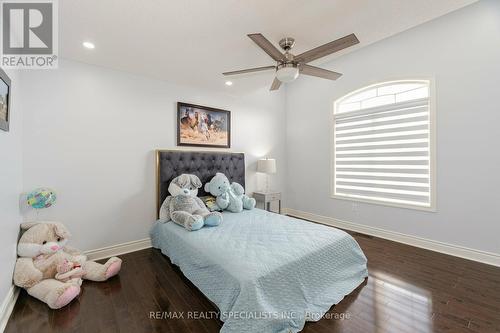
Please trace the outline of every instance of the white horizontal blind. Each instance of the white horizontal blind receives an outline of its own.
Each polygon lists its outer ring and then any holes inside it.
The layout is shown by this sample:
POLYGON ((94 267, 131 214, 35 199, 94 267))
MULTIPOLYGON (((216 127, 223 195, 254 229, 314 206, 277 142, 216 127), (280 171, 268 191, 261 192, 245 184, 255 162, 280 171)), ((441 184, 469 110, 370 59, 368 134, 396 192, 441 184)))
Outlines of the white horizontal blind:
POLYGON ((334 116, 333 187, 334 197, 411 207, 430 208, 432 204, 431 173, 431 120, 429 100, 429 85, 427 81, 407 81, 377 85, 349 95, 336 102, 334 116))

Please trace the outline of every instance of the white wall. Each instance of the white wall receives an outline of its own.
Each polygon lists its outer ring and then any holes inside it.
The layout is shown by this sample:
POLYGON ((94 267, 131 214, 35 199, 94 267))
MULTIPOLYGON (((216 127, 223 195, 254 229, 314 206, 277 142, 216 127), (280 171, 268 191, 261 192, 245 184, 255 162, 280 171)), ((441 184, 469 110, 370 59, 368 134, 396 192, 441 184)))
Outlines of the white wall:
POLYGON ((12 276, 16 255, 17 238, 19 233, 19 225, 21 222, 21 217, 19 209, 19 196, 22 190, 22 117, 20 92, 20 88, 17 71, 6 71, 12 82, 10 113, 10 131, 6 132, 0 129, 0 242, 2 249, 0 252, 0 306, 12 285, 12 276))
POLYGON ((287 123, 288 207, 320 215, 486 251, 500 254, 500 191, 500 129, 499 91, 500 87, 500 2, 483 0, 475 4, 340 58, 324 66, 345 74, 341 79, 333 83, 323 80, 303 77, 288 87, 286 97, 287 123), (433 213, 360 203, 353 209, 352 201, 330 199, 330 154, 331 116, 334 100, 354 90, 380 81, 427 77, 435 79, 437 108, 437 211, 433 213))
MULTIPOLYGON (((232 110, 232 151, 246 152, 247 172, 247 193, 257 189, 256 159, 266 155, 285 161, 285 147, 284 92, 270 94, 266 88, 245 96, 235 97, 225 94, 198 90, 103 68, 66 60, 61 62, 58 71, 31 71, 23 73, 24 117, 24 189, 27 191, 39 186, 48 186, 57 190, 58 200, 55 206, 40 213, 40 218, 55 219, 64 222, 74 234, 72 245, 85 250, 146 238, 151 224, 155 219, 155 177, 154 148, 175 148, 176 128, 176 101, 182 101, 232 110)), ((274 186, 278 188, 284 188, 284 163, 280 163, 274 186)))
POLYGON ((333 61, 325 66, 345 74, 338 82, 302 77, 277 94, 271 94, 265 89, 240 97, 200 90, 70 61, 62 61, 58 71, 32 71, 23 73, 24 191, 39 186, 51 186, 60 194, 56 206, 41 213, 41 217, 60 220, 67 224, 75 235, 73 245, 86 250, 147 237, 150 224, 155 218, 154 148, 175 148, 175 102, 184 101, 232 110, 232 151, 245 151, 247 155, 249 193, 258 187, 255 172, 255 159, 265 155, 277 158, 279 170, 272 187, 281 190, 287 185, 285 193, 288 207, 312 213, 481 250, 499 253, 500 215, 500 178, 496 172, 500 161, 497 96, 500 76, 500 4, 493 0, 483 0, 478 3, 333 61), (352 202, 330 199, 330 123, 333 101, 351 91, 376 82, 426 76, 435 80, 437 108, 437 212, 433 213, 360 203, 354 210, 352 202))

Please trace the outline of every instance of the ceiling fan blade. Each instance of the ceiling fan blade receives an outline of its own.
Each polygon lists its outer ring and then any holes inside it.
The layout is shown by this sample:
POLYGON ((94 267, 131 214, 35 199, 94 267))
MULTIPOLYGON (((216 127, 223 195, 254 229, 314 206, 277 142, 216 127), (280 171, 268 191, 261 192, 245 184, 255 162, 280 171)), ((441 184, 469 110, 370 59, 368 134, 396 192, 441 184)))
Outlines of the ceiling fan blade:
POLYGON ((278 90, 279 89, 281 85, 281 81, 280 81, 276 78, 275 78, 270 88, 270 91, 278 90))
POLYGON ((221 73, 226 76, 230 75, 234 75, 248 73, 261 71, 274 69, 277 67, 275 66, 265 66, 261 67, 247 69, 234 71, 227 72, 221 73))
POLYGON ((300 73, 306 75, 318 77, 331 80, 335 80, 339 78, 343 74, 332 71, 313 66, 312 66, 305 64, 301 64, 299 68, 300 73))
POLYGON ((357 44, 360 42, 354 33, 315 48, 298 55, 295 57, 295 61, 303 63, 307 63, 320 58, 357 44))
POLYGON ((259 33, 255 33, 246 35, 250 38, 262 49, 273 59, 276 61, 283 59, 283 55, 272 43, 261 34, 259 33))

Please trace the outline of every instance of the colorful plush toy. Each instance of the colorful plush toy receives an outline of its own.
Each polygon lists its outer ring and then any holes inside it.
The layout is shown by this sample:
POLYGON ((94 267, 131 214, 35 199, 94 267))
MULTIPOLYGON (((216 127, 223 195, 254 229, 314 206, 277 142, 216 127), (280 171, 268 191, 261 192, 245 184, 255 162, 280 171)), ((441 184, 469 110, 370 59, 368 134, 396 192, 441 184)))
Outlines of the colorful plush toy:
POLYGON ((27 204, 33 208, 37 209, 41 209, 51 207, 55 202, 57 197, 55 191, 51 189, 47 188, 39 188, 34 190, 27 195, 27 204))
POLYGON ((51 309, 58 309, 68 304, 80 294, 81 279, 96 281, 103 281, 117 274, 121 267, 121 259, 114 257, 110 258, 104 265, 89 260, 78 250, 65 246, 71 234, 62 223, 54 222, 31 222, 21 224, 21 229, 25 230, 18 243, 18 257, 14 272, 14 284, 27 290, 28 294, 46 303, 51 309))
POLYGON ((244 194, 244 187, 235 182, 230 183, 227 177, 222 173, 217 173, 211 180, 210 182, 205 184, 205 191, 216 197, 216 202, 220 209, 237 213, 243 211, 243 209, 252 210, 256 204, 255 198, 251 198, 244 194))
POLYGON ((160 219, 164 221, 173 221, 191 231, 201 229, 204 225, 209 226, 218 226, 222 221, 222 215, 218 212, 210 212, 201 199, 197 197, 198 190, 202 185, 200 180, 197 176, 189 174, 182 174, 171 181, 168 190, 171 195, 166 198, 160 209, 160 219))

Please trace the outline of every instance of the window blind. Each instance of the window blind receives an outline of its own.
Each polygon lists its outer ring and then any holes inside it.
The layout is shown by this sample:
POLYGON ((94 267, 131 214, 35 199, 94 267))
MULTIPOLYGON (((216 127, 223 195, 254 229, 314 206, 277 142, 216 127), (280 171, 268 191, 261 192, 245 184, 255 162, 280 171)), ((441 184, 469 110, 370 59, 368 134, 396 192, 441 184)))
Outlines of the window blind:
POLYGON ((432 202, 431 193, 431 129, 429 99, 428 97, 398 102, 396 97, 393 103, 373 107, 342 112, 334 114, 334 148, 333 165, 334 169, 333 188, 334 196, 339 197, 372 201, 390 204, 407 205, 418 207, 431 207, 432 202))

